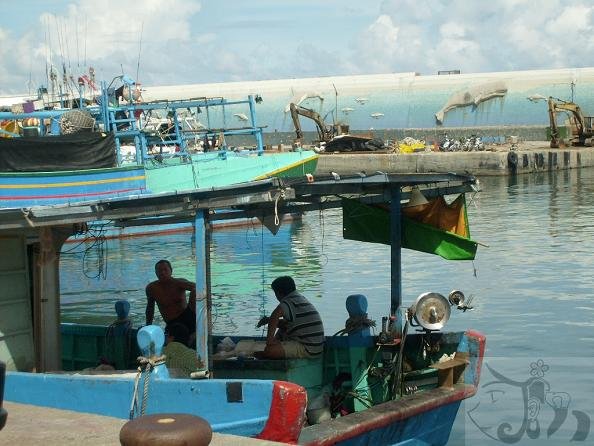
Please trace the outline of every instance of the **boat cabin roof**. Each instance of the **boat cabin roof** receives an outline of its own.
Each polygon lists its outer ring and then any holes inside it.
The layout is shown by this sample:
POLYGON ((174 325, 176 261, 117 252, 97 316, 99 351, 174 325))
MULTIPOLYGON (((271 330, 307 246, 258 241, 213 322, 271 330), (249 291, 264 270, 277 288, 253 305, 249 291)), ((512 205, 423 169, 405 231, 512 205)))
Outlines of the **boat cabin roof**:
POLYGON ((333 208, 341 206, 341 199, 346 197, 360 200, 367 203, 390 203, 393 190, 399 188, 401 201, 408 200, 412 188, 418 187, 426 198, 461 193, 476 190, 478 182, 474 176, 447 173, 387 174, 379 172, 371 175, 362 174, 352 177, 342 177, 337 174, 327 177, 310 176, 299 179, 286 180, 275 178, 223 187, 99 200, 61 205, 32 207, 17 209, 0 209, 0 230, 26 229, 82 223, 99 220, 111 220, 122 226, 154 225, 194 221, 198 211, 203 210, 209 220, 222 220, 333 208))

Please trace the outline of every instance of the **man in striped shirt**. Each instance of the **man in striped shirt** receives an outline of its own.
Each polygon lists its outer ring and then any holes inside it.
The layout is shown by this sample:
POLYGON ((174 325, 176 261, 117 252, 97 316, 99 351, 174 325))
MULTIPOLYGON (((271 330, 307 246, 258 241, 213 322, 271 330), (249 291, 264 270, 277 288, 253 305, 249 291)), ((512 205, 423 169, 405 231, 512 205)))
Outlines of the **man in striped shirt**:
POLYGON ((271 359, 294 358, 311 358, 320 356, 323 351, 324 339, 324 329, 319 313, 307 299, 297 291, 294 280, 289 276, 282 276, 277 278, 272 282, 271 287, 279 301, 278 305, 271 315, 268 324, 266 348, 258 357, 271 359))

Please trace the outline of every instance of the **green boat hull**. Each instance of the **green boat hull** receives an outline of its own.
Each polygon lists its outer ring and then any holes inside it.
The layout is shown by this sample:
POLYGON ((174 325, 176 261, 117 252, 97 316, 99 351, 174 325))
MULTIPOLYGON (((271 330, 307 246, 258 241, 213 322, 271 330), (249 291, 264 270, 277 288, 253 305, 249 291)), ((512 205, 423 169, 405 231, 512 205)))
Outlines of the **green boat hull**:
POLYGON ((112 168, 49 172, 0 172, 0 208, 17 208, 44 205, 57 205, 91 200, 91 199, 135 196, 150 193, 164 193, 226 186, 273 177, 302 177, 307 174, 313 174, 317 166, 318 156, 314 151, 304 151, 258 154, 254 150, 241 152, 214 152, 192 155, 191 159, 178 157, 158 161, 147 161, 146 166, 132 165, 112 168))
POLYGON ((191 163, 179 158, 164 160, 162 164, 157 163, 146 167, 147 189, 153 193, 200 189, 225 186, 273 177, 300 177, 314 172, 317 165, 318 155, 312 151, 301 151, 281 153, 266 153, 259 155, 253 151, 241 152, 212 152, 192 156, 191 163))

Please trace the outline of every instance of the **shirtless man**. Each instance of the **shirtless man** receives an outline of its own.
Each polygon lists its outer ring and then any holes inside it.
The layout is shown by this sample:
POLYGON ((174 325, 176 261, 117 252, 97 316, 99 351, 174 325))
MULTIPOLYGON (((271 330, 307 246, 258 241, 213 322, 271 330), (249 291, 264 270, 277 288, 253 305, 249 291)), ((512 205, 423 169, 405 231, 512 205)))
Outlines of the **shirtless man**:
POLYGON ((191 338, 195 338, 196 326, 196 296, 195 283, 189 281, 185 279, 172 277, 172 268, 170 262, 166 260, 159 260, 155 265, 155 272, 158 280, 151 282, 146 288, 147 303, 146 310, 146 325, 153 324, 155 301, 164 320, 168 326, 175 323, 180 323, 187 327, 191 338), (189 301, 186 303, 186 291, 189 291, 189 301))

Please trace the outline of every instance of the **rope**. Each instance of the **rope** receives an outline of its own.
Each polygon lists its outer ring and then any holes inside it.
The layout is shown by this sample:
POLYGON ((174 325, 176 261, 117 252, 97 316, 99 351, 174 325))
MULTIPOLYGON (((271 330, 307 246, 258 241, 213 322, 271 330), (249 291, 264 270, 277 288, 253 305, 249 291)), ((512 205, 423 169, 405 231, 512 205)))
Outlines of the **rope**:
MULTIPOLYGON (((260 249, 261 251, 261 292, 260 307, 259 307, 261 319, 266 317, 266 290, 265 259, 265 255, 264 248, 265 250, 264 237, 264 224, 262 224, 260 229, 261 229, 260 237, 261 243, 260 249)), ((264 331, 266 327, 261 330, 264 331)))
POLYGON ((280 226, 280 219, 278 213, 278 203, 280 198, 285 198, 285 191, 281 190, 279 194, 277 196, 275 200, 274 209, 274 220, 275 226, 280 226))
POLYGON ((155 367, 165 363, 166 355, 162 355, 160 356, 144 357, 140 355, 137 359, 139 365, 135 379, 134 388, 129 417, 131 421, 138 408, 138 385, 140 381, 141 375, 144 375, 143 394, 143 398, 140 410, 140 415, 143 416, 145 415, 149 392, 150 374, 155 367))
POLYGON ((368 318, 367 313, 362 315, 352 316, 347 319, 345 323, 345 328, 337 332, 334 336, 348 334, 361 329, 375 327, 377 322, 368 318))
POLYGON ((396 395, 402 396, 401 386, 403 370, 402 371, 403 361, 404 347, 406 339, 409 326, 409 321, 407 317, 403 330, 399 352, 396 363, 396 366, 394 372, 395 376, 394 378, 393 395, 393 399, 396 399, 396 395))

